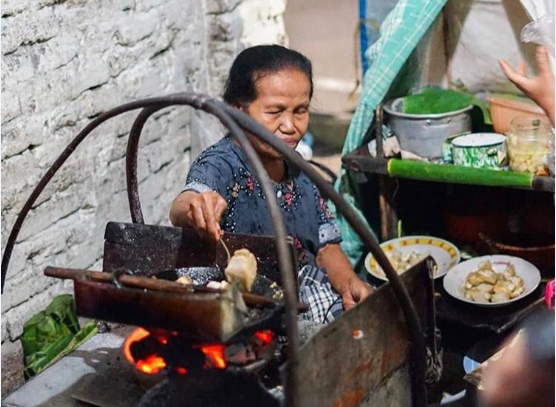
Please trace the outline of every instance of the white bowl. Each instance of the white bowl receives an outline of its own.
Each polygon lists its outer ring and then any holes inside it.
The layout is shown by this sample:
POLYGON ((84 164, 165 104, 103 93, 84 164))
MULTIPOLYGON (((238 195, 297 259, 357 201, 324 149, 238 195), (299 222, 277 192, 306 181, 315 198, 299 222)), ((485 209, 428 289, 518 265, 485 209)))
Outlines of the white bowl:
POLYGON ((539 285, 541 278, 539 270, 534 265, 527 261, 517 257, 502 255, 492 255, 474 258, 461 263, 449 271, 445 277, 443 282, 445 290, 452 296, 457 299, 464 302, 483 307, 497 307, 506 305, 521 300, 534 291, 539 285), (477 270, 480 264, 486 261, 490 261, 495 272, 503 272, 506 266, 510 263, 514 265, 517 275, 523 279, 525 290, 523 294, 515 298, 504 302, 496 303, 481 303, 466 299, 462 292, 462 287, 464 286, 467 275, 477 270))
MULTIPOLYGON (((380 246, 383 250, 386 253, 395 249, 405 254, 415 250, 416 253, 429 255, 434 258, 438 268, 434 278, 439 278, 443 276, 453 267, 459 263, 461 257, 458 248, 450 242, 439 238, 427 236, 407 236, 383 242, 380 246)), ((388 281, 383 271, 379 268, 377 262, 369 252, 365 259, 365 266, 368 272, 375 277, 384 281, 388 281)))

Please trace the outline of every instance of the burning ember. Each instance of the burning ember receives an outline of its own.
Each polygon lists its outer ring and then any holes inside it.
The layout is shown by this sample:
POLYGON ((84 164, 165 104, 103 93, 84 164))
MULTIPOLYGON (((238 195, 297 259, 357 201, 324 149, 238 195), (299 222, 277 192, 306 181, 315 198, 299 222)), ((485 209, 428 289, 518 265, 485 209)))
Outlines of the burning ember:
POLYGON ((183 341, 177 332, 150 332, 143 328, 137 328, 125 340, 123 350, 126 360, 138 370, 143 373, 150 375, 154 375, 164 370, 171 371, 184 376, 190 369, 226 369, 229 364, 236 365, 245 365, 260 358, 260 354, 274 342, 275 334, 269 330, 258 331, 248 340, 243 343, 223 344, 193 344, 183 341))

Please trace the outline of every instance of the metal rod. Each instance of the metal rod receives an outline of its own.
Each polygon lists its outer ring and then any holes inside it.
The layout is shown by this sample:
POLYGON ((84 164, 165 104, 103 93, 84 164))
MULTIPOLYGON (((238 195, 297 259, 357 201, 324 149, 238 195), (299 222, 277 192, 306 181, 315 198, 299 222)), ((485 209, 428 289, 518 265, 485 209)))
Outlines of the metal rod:
MULTIPOLYGON (((216 103, 204 97, 198 98, 193 105, 215 115, 230 131, 233 137, 237 139, 247 156, 250 165, 253 169, 265 196, 270 197, 267 201, 276 239, 279 264, 284 292, 286 319, 286 328, 288 339, 288 363, 286 369, 285 401, 288 406, 296 406, 298 398, 297 357, 297 351, 299 344, 297 329, 297 286, 294 276, 296 275, 290 252, 287 247, 285 226, 282 219, 282 215, 277 202, 271 182, 256 152, 242 130, 228 114, 216 103)), ((138 116, 133 125, 128 144, 126 163, 126 173, 128 184, 128 196, 133 223, 145 223, 141 208, 137 180, 137 159, 139 142, 142 130, 149 117, 161 107, 145 108, 138 116)), ((189 104, 192 100, 184 101, 189 104)))
MULTIPOLYGON (((261 139, 284 155, 286 159, 303 170, 332 201, 362 239, 366 246, 373 254, 384 271, 392 286, 404 314, 412 344, 413 363, 412 386, 413 406, 426 405, 425 369, 426 363, 426 351, 421 328, 415 308, 398 276, 370 232, 354 210, 350 207, 328 182, 323 179, 311 165, 307 163, 283 142, 269 132, 261 125, 243 113, 227 105, 202 96, 189 94, 177 94, 165 97, 146 99, 130 103, 111 110, 103 114, 92 122, 70 143, 43 177, 26 202, 14 225, 9 237, 2 260, 2 292, 4 286, 6 275, 13 246, 25 217, 44 188, 56 172, 84 138, 99 125, 111 118, 131 110, 148 107, 162 107, 174 104, 188 105, 208 111, 218 116, 223 123, 228 126, 243 147, 242 140, 251 152, 247 154, 255 168, 260 161, 254 152, 245 135, 237 125, 235 121, 243 128, 261 139), (229 115, 222 114, 222 110, 229 115)), ((293 292, 286 287, 293 274, 287 275, 285 263, 290 259, 280 247, 285 246, 285 238, 280 238, 280 230, 283 226, 283 222, 276 222, 275 229, 280 266, 285 290, 287 316, 292 307, 287 298, 293 292)), ((297 400, 295 396, 296 383, 291 387, 289 378, 286 384, 287 403, 291 397, 294 406, 297 400)), ((289 368, 295 377, 296 367, 294 362, 289 368)), ((288 324, 295 334, 297 330, 296 324, 288 324)), ((297 336, 290 337, 288 332, 289 340, 296 342, 297 336)), ((271 209, 276 201, 268 200, 271 209)), ((261 182, 261 187, 270 186, 265 182, 261 182)), ((298 350, 292 345, 293 353, 298 350)), ((266 174, 263 170, 263 180, 266 174)))
POLYGON ((375 132, 376 154, 376 158, 384 158, 383 143, 382 131, 383 117, 383 113, 382 106, 379 104, 375 110, 375 132))
MULTIPOLYGON (((220 290, 206 287, 196 287, 192 285, 182 285, 174 282, 158 279, 123 274, 118 277, 121 283, 126 286, 142 289, 146 289, 176 293, 184 295, 189 295, 197 293, 214 294, 224 293, 220 290)), ((66 268, 47 266, 44 271, 45 276, 63 279, 86 279, 97 282, 111 284, 111 273, 101 272, 89 270, 66 268)), ((276 306, 276 302, 267 297, 258 295, 251 293, 241 293, 245 303, 250 306, 276 306)), ((300 310, 306 309, 305 304, 296 304, 296 308, 300 310)))
POLYGON ((164 97, 145 99, 122 105, 102 114, 86 126, 69 144, 58 157, 39 182, 25 203, 14 224, 11 231, 3 253, 1 268, 1 292, 3 293, 9 263, 15 242, 25 219, 28 213, 39 196, 49 182, 59 169, 82 141, 97 127, 106 121, 112 118, 127 112, 144 107, 171 103, 177 97, 184 94, 176 94, 164 97))
MULTIPOLYGON (((205 104, 208 111, 218 117, 240 144, 246 154, 248 161, 260 183, 262 191, 266 198, 276 237, 276 244, 284 293, 286 317, 286 330, 288 338, 287 352, 288 360, 286 367, 286 380, 284 388, 285 394, 285 406, 294 407, 298 405, 299 395, 298 387, 299 383, 297 371, 299 341, 297 327, 297 284, 294 278, 297 274, 294 269, 291 254, 287 246, 286 231, 282 216, 271 181, 264 167, 251 143, 243 131, 233 119, 223 110, 224 104, 209 100, 205 104)), ((254 123, 254 119, 248 118, 254 123)))
POLYGON ((132 222, 135 223, 144 224, 144 220, 139 197, 137 172, 138 162, 137 158, 140 136, 145 124, 151 115, 166 106, 160 107, 151 107, 143 109, 139 114, 134 122, 129 135, 126 154, 126 172, 127 192, 132 222))
MULTIPOLYGON (((382 241, 388 240, 389 236, 389 221, 388 214, 389 216, 388 204, 386 196, 388 193, 385 178, 386 180, 386 175, 378 175, 379 204, 380 218, 380 233, 382 241)), ((375 111, 375 131, 376 153, 377 158, 383 158, 384 154, 383 150, 382 127, 383 121, 381 105, 378 105, 375 111)))
POLYGON ((368 250, 372 252, 378 263, 382 268, 392 287, 408 325, 408 332, 412 345, 412 398, 414 406, 425 406, 427 395, 425 378, 426 364, 426 348, 421 325, 414 305, 407 291, 377 242, 365 224, 351 206, 334 190, 333 186, 324 180, 311 165, 305 162, 296 152, 291 149, 282 141, 270 133, 261 125, 248 119, 247 115, 229 106, 224 105, 224 109, 247 131, 258 136, 269 145, 284 155, 287 160, 302 169, 315 183, 319 189, 329 196, 336 208, 345 218, 362 240, 368 250))

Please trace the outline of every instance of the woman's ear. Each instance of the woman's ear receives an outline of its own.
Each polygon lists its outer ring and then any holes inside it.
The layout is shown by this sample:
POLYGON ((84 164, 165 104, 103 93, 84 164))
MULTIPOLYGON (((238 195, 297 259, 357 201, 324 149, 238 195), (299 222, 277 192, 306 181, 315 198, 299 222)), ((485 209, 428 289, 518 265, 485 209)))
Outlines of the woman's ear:
POLYGON ((250 105, 237 103, 233 105, 233 107, 245 113, 248 113, 248 108, 249 106, 250 105))

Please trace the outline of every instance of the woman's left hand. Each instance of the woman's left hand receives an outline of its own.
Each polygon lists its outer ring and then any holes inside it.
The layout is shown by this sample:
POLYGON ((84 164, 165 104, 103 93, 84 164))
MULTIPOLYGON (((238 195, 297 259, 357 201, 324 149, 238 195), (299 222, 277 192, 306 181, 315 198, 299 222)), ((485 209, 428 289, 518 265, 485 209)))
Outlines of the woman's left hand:
POLYGON ((344 287, 341 293, 343 306, 345 310, 347 310, 353 307, 357 304, 362 301, 371 294, 372 294, 373 290, 370 286, 358 278, 359 277, 353 276, 347 283, 344 287))
POLYGON ((351 308, 371 294, 373 290, 370 286, 357 277, 349 261, 343 252, 339 244, 335 243, 326 245, 319 250, 317 258, 317 265, 326 269, 332 287, 341 295, 344 309, 346 310, 351 308))

